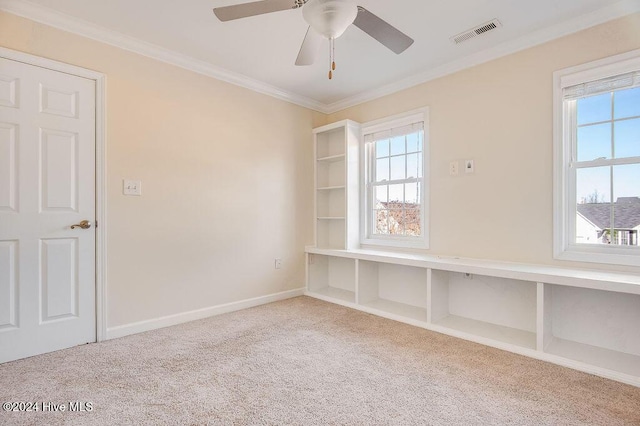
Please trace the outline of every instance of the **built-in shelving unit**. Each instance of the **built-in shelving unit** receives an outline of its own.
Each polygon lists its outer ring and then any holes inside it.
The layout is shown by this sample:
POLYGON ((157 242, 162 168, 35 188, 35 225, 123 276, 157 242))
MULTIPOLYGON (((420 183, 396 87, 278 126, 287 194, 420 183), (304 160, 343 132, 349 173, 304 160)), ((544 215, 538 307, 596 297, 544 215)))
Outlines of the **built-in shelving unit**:
POLYGON ((314 129, 315 155, 315 213, 316 217, 315 238, 317 247, 337 249, 354 248, 358 243, 358 227, 357 223, 359 203, 358 194, 358 160, 360 129, 359 124, 351 121, 346 120, 340 122, 314 129))
POLYGON ((346 250, 309 247, 307 251, 307 295, 436 331, 577 369, 634 385, 640 385, 640 277, 633 275, 518 264, 357 249, 346 250))

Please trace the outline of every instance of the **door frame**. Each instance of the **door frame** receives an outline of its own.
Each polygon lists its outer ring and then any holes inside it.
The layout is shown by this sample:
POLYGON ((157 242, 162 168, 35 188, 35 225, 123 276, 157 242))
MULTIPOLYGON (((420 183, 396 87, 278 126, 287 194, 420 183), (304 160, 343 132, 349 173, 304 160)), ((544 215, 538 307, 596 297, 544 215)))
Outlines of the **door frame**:
POLYGON ((106 240, 107 221, 106 210, 107 195, 106 178, 106 75, 98 72, 57 61, 5 48, 0 46, 0 57, 27 64, 84 78, 95 81, 96 93, 95 104, 95 171, 96 185, 95 189, 96 227, 95 290, 96 310, 96 341, 100 342, 107 339, 106 329, 107 325, 106 297, 107 277, 106 267, 107 263, 106 240))

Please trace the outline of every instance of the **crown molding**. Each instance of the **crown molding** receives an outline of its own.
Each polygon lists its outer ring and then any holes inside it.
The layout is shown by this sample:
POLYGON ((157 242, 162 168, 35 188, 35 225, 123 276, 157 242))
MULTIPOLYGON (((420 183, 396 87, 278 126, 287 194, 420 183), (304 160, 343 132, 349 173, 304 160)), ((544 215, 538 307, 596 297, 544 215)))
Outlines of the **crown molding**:
POLYGON ((640 11, 640 2, 636 0, 622 0, 612 5, 498 45, 393 83, 328 104, 282 89, 177 52, 119 33, 62 13, 50 8, 34 4, 24 0, 0 0, 0 10, 129 51, 232 84, 307 108, 326 114, 330 114, 410 88, 447 75, 559 38, 614 19, 640 11))
POLYGON ((325 105, 325 109, 331 114, 370 101, 413 87, 444 76, 509 55, 582 30, 640 11, 640 0, 622 0, 613 5, 597 10, 540 30, 519 38, 509 41, 437 67, 426 72, 411 76, 400 81, 352 96, 330 104, 325 105))
POLYGON ((0 0, 0 10, 38 22, 64 31, 69 32, 104 43, 163 62, 229 83, 310 109, 323 113, 327 113, 326 105, 313 99, 290 92, 238 73, 233 72, 198 59, 107 29, 78 18, 73 17, 50 8, 39 5, 23 0, 0 0))

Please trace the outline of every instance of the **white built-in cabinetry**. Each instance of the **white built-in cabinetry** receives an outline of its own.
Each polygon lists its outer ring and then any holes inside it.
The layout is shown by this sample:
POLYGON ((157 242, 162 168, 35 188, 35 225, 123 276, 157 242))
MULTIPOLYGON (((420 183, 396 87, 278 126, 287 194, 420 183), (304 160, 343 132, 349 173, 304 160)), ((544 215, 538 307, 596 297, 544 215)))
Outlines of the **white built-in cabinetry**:
POLYGON ((640 276, 533 265, 495 262, 359 249, 359 170, 360 124, 347 120, 314 129, 315 157, 315 247, 307 247, 307 295, 428 329, 577 369, 640 387, 640 276))
POLYGON ((315 234, 316 246, 322 248, 342 249, 357 248, 359 243, 358 224, 359 215, 358 164, 360 125, 350 120, 346 120, 314 129, 315 161, 315 216, 316 221, 315 234))
POLYGON ((634 385, 640 387, 640 276, 510 263, 504 263, 357 249, 337 250, 308 247, 307 252, 307 295, 413 325, 573 368, 634 385))

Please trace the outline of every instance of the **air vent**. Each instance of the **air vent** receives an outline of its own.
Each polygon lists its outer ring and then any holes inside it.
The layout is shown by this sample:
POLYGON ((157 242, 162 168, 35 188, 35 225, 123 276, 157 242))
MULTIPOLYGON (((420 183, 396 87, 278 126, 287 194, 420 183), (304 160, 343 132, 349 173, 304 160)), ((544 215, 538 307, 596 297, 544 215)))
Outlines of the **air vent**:
POLYGON ((467 31, 461 33, 449 39, 456 44, 459 44, 477 36, 484 34, 497 28, 502 26, 499 20, 495 19, 494 20, 487 22, 467 31))

